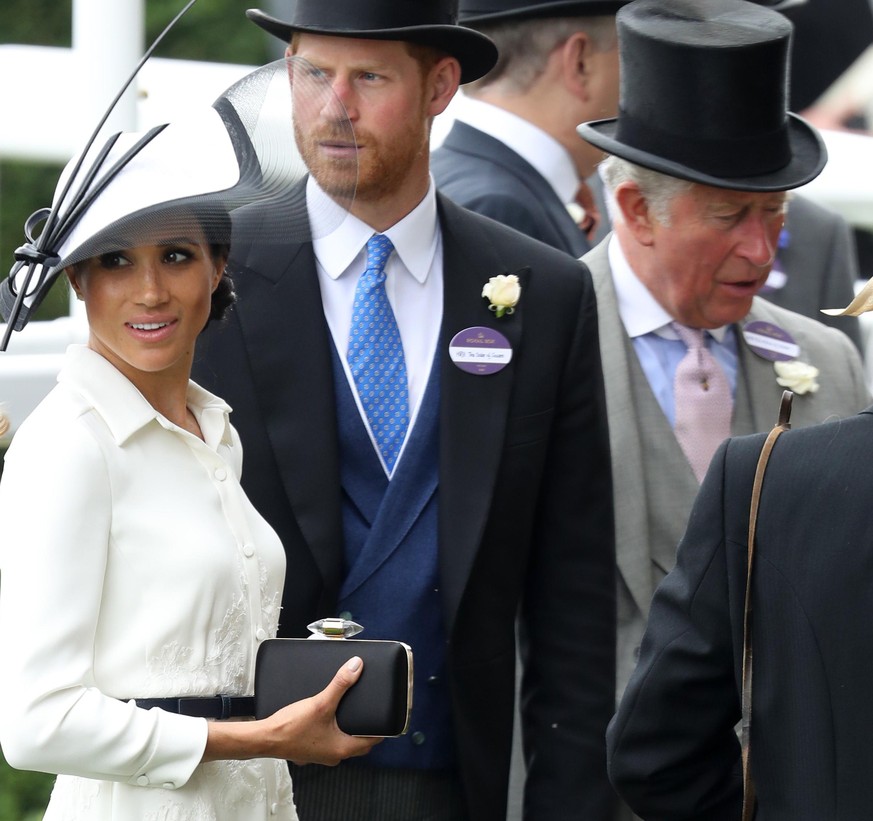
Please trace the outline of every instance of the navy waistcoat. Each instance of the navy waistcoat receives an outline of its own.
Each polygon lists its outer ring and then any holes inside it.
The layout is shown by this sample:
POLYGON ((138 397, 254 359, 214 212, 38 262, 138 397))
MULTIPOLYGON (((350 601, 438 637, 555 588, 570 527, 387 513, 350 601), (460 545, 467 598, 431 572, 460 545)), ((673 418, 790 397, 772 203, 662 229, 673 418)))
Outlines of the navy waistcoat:
POLYGON ((338 355, 334 349, 333 365, 338 418, 346 574, 338 604, 338 613, 365 626, 362 639, 390 639, 404 641, 412 647, 414 659, 413 711, 407 735, 382 742, 364 759, 349 759, 363 765, 422 769, 454 767, 455 757, 445 653, 445 634, 439 585, 437 527, 439 431, 439 356, 435 358, 419 412, 391 481, 387 477, 362 419, 338 355))

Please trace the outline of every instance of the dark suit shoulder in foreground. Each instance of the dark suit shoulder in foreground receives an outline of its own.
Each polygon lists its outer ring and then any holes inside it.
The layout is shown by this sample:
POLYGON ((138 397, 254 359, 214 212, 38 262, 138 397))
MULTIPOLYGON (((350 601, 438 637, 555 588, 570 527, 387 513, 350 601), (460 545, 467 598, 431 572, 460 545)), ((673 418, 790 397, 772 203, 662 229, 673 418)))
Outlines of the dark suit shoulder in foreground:
MULTIPOLYGON (((869 777, 870 682, 873 678, 873 657, 869 652, 869 615, 873 610, 873 587, 869 583, 873 554, 873 522, 861 497, 873 480, 869 450, 873 427, 870 409, 854 417, 784 433, 777 443, 767 469, 758 521, 753 590, 755 666, 751 763, 759 797, 758 821, 848 821, 867 817, 873 802, 873 783, 869 777)), ((739 746, 734 727, 740 716, 740 685, 748 520, 752 480, 764 435, 729 440, 716 455, 696 502, 673 572, 666 577, 655 596, 638 667, 608 733, 610 777, 637 814, 647 819, 737 819, 740 813, 739 746)))

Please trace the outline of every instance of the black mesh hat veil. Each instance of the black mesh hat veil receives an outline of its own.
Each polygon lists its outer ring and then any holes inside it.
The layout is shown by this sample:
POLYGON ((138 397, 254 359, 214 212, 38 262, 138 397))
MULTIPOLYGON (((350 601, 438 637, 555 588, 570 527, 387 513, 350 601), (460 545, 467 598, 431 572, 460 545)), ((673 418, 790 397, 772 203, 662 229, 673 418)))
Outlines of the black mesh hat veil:
MULTIPOLYGON (((33 213, 25 225, 26 243, 16 251, 16 261, 7 279, 0 283, 0 313, 9 324, 0 349, 5 350, 11 332, 25 326, 55 280, 66 267, 91 257, 156 241, 158 237, 179 239, 199 230, 211 242, 230 242, 230 215, 239 208, 253 207, 270 218, 233 220, 233 242, 295 243, 313 238, 304 197, 291 194, 300 190, 308 171, 295 138, 295 120, 300 112, 329 119, 332 139, 354 143, 353 130, 343 108, 322 76, 299 58, 289 57, 263 66, 232 85, 209 107, 143 133, 119 133, 101 143, 98 139, 67 165, 60 177, 52 206, 33 213)), ((319 235, 330 233, 344 219, 353 196, 357 170, 345 168, 345 178, 353 180, 332 201, 322 197, 324 212, 312 215, 319 235)))

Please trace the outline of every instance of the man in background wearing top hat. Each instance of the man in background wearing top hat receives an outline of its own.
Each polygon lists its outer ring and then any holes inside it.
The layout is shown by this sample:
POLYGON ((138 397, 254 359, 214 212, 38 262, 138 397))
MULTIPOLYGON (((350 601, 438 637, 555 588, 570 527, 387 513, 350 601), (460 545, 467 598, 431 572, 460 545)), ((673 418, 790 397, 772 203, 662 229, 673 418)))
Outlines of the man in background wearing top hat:
MULTIPOLYGON (((743 407, 769 412, 754 423, 762 431, 773 427, 781 387, 772 383, 772 368, 762 368, 747 333, 754 318, 769 339, 777 340, 776 326, 790 332, 800 348, 799 358, 818 367, 818 392, 807 393, 809 373, 785 380, 794 391, 792 428, 776 441, 764 477, 756 530, 750 607, 754 671, 751 689, 751 772, 757 794, 757 821, 846 821, 868 817, 873 800, 873 781, 869 778, 871 653, 870 512, 863 500, 871 483, 871 409, 850 416, 857 370, 855 352, 837 332, 748 298, 752 303, 745 318, 739 316, 733 433, 751 430, 736 420, 743 407), (839 419, 812 426, 829 409, 839 419)), ((600 293, 621 305, 630 271, 648 291, 707 329, 730 323, 730 302, 755 289, 749 277, 771 252, 776 226, 768 210, 779 189, 797 184, 818 171, 824 160, 813 131, 797 118, 778 116, 784 97, 785 56, 790 28, 778 15, 737 0, 635 0, 619 18, 621 56, 643 54, 654 71, 624 88, 618 122, 589 124, 583 132, 609 152, 692 184, 666 200, 666 215, 689 236, 661 255, 667 281, 656 292, 648 284, 646 263, 669 230, 639 193, 639 182, 614 182, 625 225, 601 255, 600 274, 611 265, 617 286, 608 289, 600 276, 600 293), (704 263, 719 256, 721 264, 707 280, 698 271, 696 303, 673 271, 692 253, 704 263), (708 94, 675 96, 655 78, 692 77, 708 94), (657 129, 648 114, 655 109, 673 116, 661 122, 694 126, 682 141, 657 129), (740 249, 745 249, 748 273, 742 276, 740 249)), ((696 499, 674 566, 654 595, 638 662, 608 734, 610 776, 620 794, 643 819, 736 821, 742 808, 741 750, 735 727, 740 719, 750 506, 754 474, 765 436, 732 438, 717 450, 696 499)), ((602 340, 624 347, 625 380, 620 378, 621 357, 604 357, 611 428, 628 420, 619 403, 644 414, 638 350, 643 340, 607 324, 608 298, 600 299, 602 340)), ((619 527, 619 564, 634 597, 648 593, 645 573, 672 561, 672 555, 633 558, 621 541, 629 532, 619 527)), ((660 457, 645 458, 669 493, 686 493, 678 470, 669 470, 666 445, 660 457)), ((641 515, 652 520, 665 501, 650 494, 641 515)), ((660 427, 641 420, 636 448, 660 427)), ((628 476, 616 476, 616 495, 632 487, 628 476)), ((870 309, 869 290, 851 312, 870 309)))
POLYGON ((439 189, 460 204, 499 221, 577 257, 590 250, 599 214, 587 182, 602 154, 577 136, 578 122, 615 116, 618 94, 618 62, 614 14, 627 0, 460 0, 460 22, 486 34, 496 43, 500 56, 496 66, 482 78, 464 86, 453 125, 441 146, 433 152, 432 167, 439 189))
POLYGON ((379 744, 372 755, 350 767, 292 767, 297 807, 306 821, 504 821, 512 735, 517 622, 524 673, 523 723, 528 761, 524 814, 527 819, 611 819, 615 798, 605 774, 605 729, 614 708, 615 577, 607 431, 593 287, 581 262, 458 206, 436 192, 428 168, 429 121, 449 104, 460 82, 473 81, 491 69, 498 55, 487 37, 456 24, 456 6, 447 0, 297 0, 287 22, 250 10, 251 20, 288 43, 298 71, 312 71, 329 80, 356 133, 352 143, 331 128, 340 108, 327 106, 312 120, 295 110, 298 138, 310 172, 301 219, 313 219, 326 204, 353 202, 343 224, 326 238, 293 246, 235 245, 231 255, 239 301, 226 327, 205 334, 195 368, 198 380, 226 397, 245 448, 243 483, 248 495, 280 535, 289 559, 279 635, 303 637, 316 618, 339 615, 365 625, 362 638, 403 640, 413 647, 415 678, 410 732, 379 744), (371 391, 359 382, 359 355, 375 361, 395 399, 386 418, 371 415, 371 391), (359 323, 361 316, 378 316, 379 335, 359 323))
POLYGON ((616 512, 616 543, 619 580, 618 696, 623 690, 635 664, 654 589, 674 564, 675 552, 700 482, 717 444, 729 435, 768 430, 775 421, 783 386, 796 390, 792 423, 798 427, 859 412, 869 401, 857 350, 842 333, 755 297, 770 272, 782 226, 787 191, 817 176, 827 158, 816 131, 786 110, 786 77, 791 26, 781 14, 741 0, 636 0, 617 14, 621 70, 619 118, 580 125, 581 135, 609 154, 602 171, 615 203, 614 232, 585 257, 597 291, 600 340, 609 415, 616 512))

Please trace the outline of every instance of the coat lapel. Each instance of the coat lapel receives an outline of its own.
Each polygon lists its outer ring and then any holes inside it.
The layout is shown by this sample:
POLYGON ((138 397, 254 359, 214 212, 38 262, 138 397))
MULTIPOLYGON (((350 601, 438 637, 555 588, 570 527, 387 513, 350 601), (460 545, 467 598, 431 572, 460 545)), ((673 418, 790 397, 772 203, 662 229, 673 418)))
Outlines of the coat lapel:
POLYGON ((635 406, 631 383, 632 375, 627 353, 627 333, 620 318, 607 252, 609 236, 583 258, 591 272, 597 298, 600 347, 609 419, 610 441, 614 487, 622 489, 615 499, 616 554, 617 566, 636 604, 642 613, 647 613, 653 593, 650 547, 647 539, 648 501, 643 474, 637 467, 642 464, 642 447, 640 439, 638 416, 640 409, 635 406))
POLYGON ((778 385, 773 362, 758 355, 749 347, 742 333, 743 327, 750 322, 760 320, 779 324, 776 318, 772 317, 768 309, 769 305, 763 300, 756 298, 747 316, 736 326, 738 355, 738 381, 735 399, 735 411, 731 431, 733 435, 743 435, 770 430, 776 422, 783 388, 778 385))
POLYGON ((463 210, 444 198, 438 197, 443 243, 444 307, 439 346, 441 399, 439 492, 440 496, 439 527, 440 568, 448 626, 450 630, 484 530, 498 472, 507 422, 515 369, 512 363, 495 374, 480 376, 463 371, 452 362, 448 353, 449 343, 456 333, 467 328, 481 326, 497 330, 507 338, 515 355, 522 348, 524 309, 523 296, 514 314, 497 320, 480 293, 490 277, 515 272, 520 278, 523 294, 530 270, 509 271, 487 238, 481 235, 463 210))
POLYGON ((251 277, 236 307, 253 375, 254 387, 260 398, 267 431, 280 468, 283 485, 298 525, 326 581, 338 584, 342 563, 341 547, 342 543, 336 415, 330 355, 330 335, 324 315, 311 243, 296 245, 257 246, 248 257, 242 276, 251 277))

